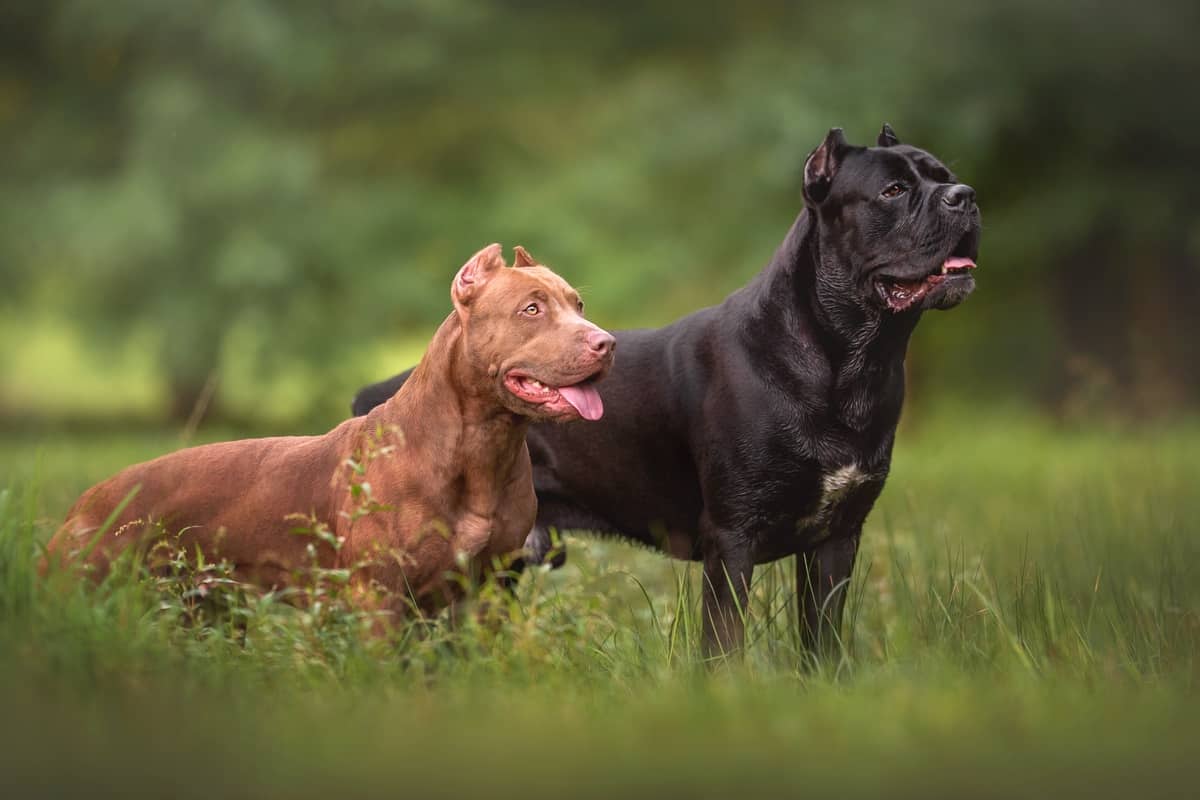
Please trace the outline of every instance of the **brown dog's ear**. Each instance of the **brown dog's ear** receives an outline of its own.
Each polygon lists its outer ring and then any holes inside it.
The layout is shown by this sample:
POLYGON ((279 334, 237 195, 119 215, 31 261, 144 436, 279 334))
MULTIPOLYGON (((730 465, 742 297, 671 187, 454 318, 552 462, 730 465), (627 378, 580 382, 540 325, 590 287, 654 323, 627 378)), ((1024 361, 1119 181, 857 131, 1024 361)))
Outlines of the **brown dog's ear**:
POLYGON ((534 266, 538 263, 532 257, 522 246, 518 245, 515 248, 515 257, 513 266, 517 268, 534 266))
POLYGON ((828 195, 832 181, 846 150, 849 148, 841 128, 831 128, 821 145, 808 156, 804 167, 803 192, 805 199, 811 204, 819 204, 825 200, 828 195))
POLYGON ((501 269, 505 267, 501 244, 495 243, 479 251, 460 268, 452 284, 452 298, 457 308, 465 308, 476 298, 486 283, 501 269))

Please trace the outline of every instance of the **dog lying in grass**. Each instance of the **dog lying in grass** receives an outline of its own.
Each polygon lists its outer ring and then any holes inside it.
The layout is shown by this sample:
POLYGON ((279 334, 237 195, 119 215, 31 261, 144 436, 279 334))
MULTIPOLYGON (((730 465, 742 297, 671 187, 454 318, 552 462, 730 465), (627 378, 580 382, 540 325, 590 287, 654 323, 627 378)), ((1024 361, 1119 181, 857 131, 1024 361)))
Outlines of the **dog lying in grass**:
POLYGON ((451 289, 454 310, 440 327, 410 381, 367 416, 348 420, 324 435, 249 439, 188 448, 124 470, 84 492, 49 543, 43 573, 51 562, 85 565, 97 579, 106 573, 113 559, 132 546, 146 547, 170 537, 176 546, 231 564, 238 579, 268 588, 285 586, 298 571, 314 566, 349 569, 356 597, 390 611, 433 610, 460 595, 463 577, 477 577, 520 549, 537 515, 526 434, 530 420, 600 419, 604 408, 593 385, 613 364, 614 338, 585 319, 578 292, 518 246, 513 268, 506 266, 498 243, 477 252, 456 274, 451 289))

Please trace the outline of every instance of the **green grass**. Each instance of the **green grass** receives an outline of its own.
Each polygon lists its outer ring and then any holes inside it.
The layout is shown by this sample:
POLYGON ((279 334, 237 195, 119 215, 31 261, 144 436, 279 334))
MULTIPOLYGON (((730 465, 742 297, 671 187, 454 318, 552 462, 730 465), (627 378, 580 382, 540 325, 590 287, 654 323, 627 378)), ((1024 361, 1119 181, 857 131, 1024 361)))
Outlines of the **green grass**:
POLYGON ((732 792, 858 796, 1184 796, 1200 776, 1200 660, 1200 427, 1187 423, 1151 430, 1064 432, 1022 417, 979 421, 960 418, 903 431, 891 480, 868 526, 847 614, 843 657, 815 672, 800 671, 789 562, 756 572, 745 662, 710 670, 699 664, 697 568, 614 542, 575 536, 567 569, 526 576, 506 623, 405 628, 383 643, 359 635, 359 618, 332 593, 320 607, 295 608, 270 597, 237 595, 219 615, 196 606, 185 580, 159 586, 119 576, 100 588, 33 580, 33 556, 78 492, 121 466, 178 446, 172 433, 72 437, 29 434, 0 443, 0 629, 0 784, 34 793, 292 797, 385 791, 393 795, 612 797, 633 792, 704 795, 732 792))

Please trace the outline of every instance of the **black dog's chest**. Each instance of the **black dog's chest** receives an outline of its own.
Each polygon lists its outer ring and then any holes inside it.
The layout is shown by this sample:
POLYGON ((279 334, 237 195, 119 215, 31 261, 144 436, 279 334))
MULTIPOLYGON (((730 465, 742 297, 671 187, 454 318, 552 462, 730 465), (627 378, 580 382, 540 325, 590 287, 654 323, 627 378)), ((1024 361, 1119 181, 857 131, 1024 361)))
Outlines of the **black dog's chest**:
POLYGON ((820 478, 819 487, 815 500, 797 517, 795 525, 796 533, 813 542, 821 540, 828 535, 828 526, 835 514, 839 512, 845 504, 852 502, 865 487, 881 479, 855 462, 823 473, 820 478))
POLYGON ((837 531, 850 528, 845 523, 864 519, 880 492, 888 473, 894 429, 890 424, 858 434, 833 420, 800 417, 787 420, 776 416, 764 421, 761 438, 739 442, 734 460, 717 457, 708 462, 721 464, 721 472, 709 472, 709 500, 718 508, 723 526, 745 532, 754 543, 755 560, 762 563, 813 547, 837 531), (819 435, 807 434, 809 430, 819 431, 819 435))
POLYGON ((753 500, 742 508, 754 508, 753 519, 744 519, 742 529, 751 531, 754 540, 755 560, 760 563, 771 561, 813 546, 828 538, 839 520, 845 517, 864 517, 882 488, 886 475, 886 466, 878 465, 871 467, 853 462, 836 467, 821 469, 815 467, 801 468, 792 473, 791 480, 764 480, 742 497, 753 500))

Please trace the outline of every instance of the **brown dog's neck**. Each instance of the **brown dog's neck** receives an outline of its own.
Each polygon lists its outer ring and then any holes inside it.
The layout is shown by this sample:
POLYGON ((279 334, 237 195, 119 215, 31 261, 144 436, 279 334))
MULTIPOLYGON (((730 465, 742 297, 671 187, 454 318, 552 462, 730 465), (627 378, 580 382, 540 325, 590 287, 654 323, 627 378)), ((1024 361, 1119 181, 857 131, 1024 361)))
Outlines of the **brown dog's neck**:
POLYGON ((408 380, 394 396, 366 417, 368 428, 397 426, 404 434, 404 449, 411 454, 415 450, 426 463, 454 465, 465 468, 468 486, 477 478, 486 483, 503 482, 524 450, 525 438, 530 419, 511 411, 500 403, 492 376, 472 363, 466 351, 467 341, 458 313, 451 313, 436 332, 424 356, 408 380))

